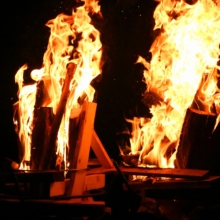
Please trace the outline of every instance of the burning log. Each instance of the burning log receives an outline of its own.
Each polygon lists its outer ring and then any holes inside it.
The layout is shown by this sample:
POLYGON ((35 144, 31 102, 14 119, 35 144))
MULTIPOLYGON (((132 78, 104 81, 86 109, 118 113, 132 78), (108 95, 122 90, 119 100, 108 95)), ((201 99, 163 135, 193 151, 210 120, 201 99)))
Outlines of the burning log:
POLYGON ((52 108, 48 107, 41 107, 37 109, 35 109, 34 118, 32 135, 31 152, 31 170, 33 170, 38 169, 40 160, 41 160, 42 155, 44 148, 45 141, 48 134, 51 128, 53 117, 53 115, 52 108))
POLYGON ((219 140, 220 132, 220 125, 213 131, 216 121, 216 115, 197 110, 190 108, 187 112, 183 126, 182 133, 175 163, 177 167, 182 168, 204 169, 208 169, 213 171, 219 168, 219 164, 220 150, 219 145, 220 147, 220 138, 219 140))
POLYGON ((49 105, 52 101, 51 97, 49 93, 51 85, 51 77, 49 76, 45 77, 45 76, 39 81, 38 81, 36 89, 36 98, 34 108, 32 127, 33 127, 32 133, 31 144, 31 161, 30 166, 31 170, 38 169, 44 147, 44 144, 47 136, 51 128, 53 117, 53 113, 52 108, 48 107, 44 107, 49 105))
POLYGON ((48 135, 45 141, 45 143, 38 169, 41 170, 54 168, 55 164, 56 156, 55 158, 56 150, 56 144, 57 136, 61 121, 65 110, 66 104, 69 94, 69 89, 70 83, 72 79, 76 69, 76 65, 74 63, 70 63, 67 67, 67 73, 65 79, 63 88, 60 100, 57 108, 56 115, 55 115, 48 135))

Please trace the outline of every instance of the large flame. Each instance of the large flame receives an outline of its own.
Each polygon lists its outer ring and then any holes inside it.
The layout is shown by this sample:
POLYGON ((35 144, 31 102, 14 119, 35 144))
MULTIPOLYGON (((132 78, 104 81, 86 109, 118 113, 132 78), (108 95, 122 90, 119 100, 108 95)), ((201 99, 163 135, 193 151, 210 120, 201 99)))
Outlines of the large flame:
MULTIPOLYGON (((155 40, 150 50, 152 54, 151 62, 147 63, 143 58, 139 57, 138 62, 142 62, 146 68, 144 75, 148 89, 145 96, 152 95, 157 101, 153 103, 150 109, 152 114, 152 118, 144 121, 140 126, 138 138, 142 146, 140 159, 143 164, 161 167, 174 167, 175 156, 179 141, 186 111, 193 103, 193 107, 206 112, 209 114, 215 113, 219 114, 219 106, 220 102, 219 89, 217 85, 218 77, 218 69, 220 37, 220 9, 214 1, 210 0, 199 0, 191 6, 182 0, 160 0, 158 5, 154 13, 155 23, 155 29, 160 29, 160 34, 155 40)), ((131 146, 133 149, 138 147, 131 146)), ((219 121, 219 115, 216 125, 219 121)))
POLYGON ((33 114, 36 96, 36 89, 37 82, 43 80, 47 86, 42 105, 40 106, 48 107, 52 107, 55 115, 56 113, 66 75, 66 68, 69 63, 74 63, 78 65, 70 85, 70 91, 67 102, 65 112, 60 127, 58 135, 58 143, 57 154, 61 155, 61 157, 65 159, 65 151, 68 144, 68 135, 69 117, 76 117, 80 110, 80 105, 78 102, 78 98, 83 95, 89 101, 93 101, 95 91, 90 85, 91 81, 100 73, 100 62, 102 53, 101 49, 100 34, 91 23, 91 19, 88 14, 90 12, 97 12, 101 9, 96 0, 86 0, 84 5, 76 9, 70 16, 62 14, 58 15, 55 19, 48 21, 47 25, 51 30, 51 34, 49 40, 47 49, 44 55, 42 69, 32 71, 31 76, 36 82, 35 84, 28 86, 23 86, 23 71, 28 67, 24 66, 16 73, 16 81, 19 86, 19 90, 18 94, 19 98, 17 116, 13 119, 18 131, 20 143, 24 152, 23 154, 21 166, 22 168, 25 160, 30 161, 31 135, 33 114))

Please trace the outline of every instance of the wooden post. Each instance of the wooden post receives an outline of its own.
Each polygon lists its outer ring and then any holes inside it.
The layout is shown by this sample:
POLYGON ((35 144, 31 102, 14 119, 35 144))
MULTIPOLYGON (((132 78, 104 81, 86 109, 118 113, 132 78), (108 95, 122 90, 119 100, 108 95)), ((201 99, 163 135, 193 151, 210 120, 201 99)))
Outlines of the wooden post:
POLYGON ((35 170, 38 169, 40 161, 42 156, 42 151, 43 153, 44 149, 45 140, 51 128, 53 117, 53 113, 52 108, 48 107, 41 107, 37 109, 35 109, 33 124, 33 127, 31 143, 31 159, 30 166, 31 170, 35 170))
POLYGON ((87 102, 83 102, 82 109, 79 117, 79 128, 78 139, 77 139, 75 148, 74 155, 70 164, 70 169, 77 169, 80 171, 70 173, 70 180, 69 185, 67 189, 67 195, 82 195, 84 190, 83 188, 84 186, 84 182, 86 175, 86 171, 88 164, 90 148, 91 144, 92 134, 94 127, 94 123, 96 108, 96 103, 87 102))
POLYGON ((48 107, 52 101, 52 98, 50 93, 52 84, 52 81, 51 76, 47 75, 40 78, 42 79, 37 82, 36 91, 36 96, 33 115, 33 119, 32 126, 33 128, 31 138, 31 152, 30 169, 33 170, 38 169, 44 147, 45 141, 48 134, 51 128, 52 123, 53 119, 53 112, 52 107, 48 107))

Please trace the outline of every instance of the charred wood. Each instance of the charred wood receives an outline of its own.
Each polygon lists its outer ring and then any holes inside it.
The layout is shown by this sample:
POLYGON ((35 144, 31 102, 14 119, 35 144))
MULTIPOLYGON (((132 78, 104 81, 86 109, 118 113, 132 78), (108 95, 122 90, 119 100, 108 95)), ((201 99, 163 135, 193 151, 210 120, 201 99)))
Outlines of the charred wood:
POLYGON ((208 114, 205 112, 197 110, 190 108, 187 112, 183 126, 182 131, 180 142, 177 153, 176 161, 175 162, 177 167, 182 168, 203 169, 207 169, 214 172, 218 172, 219 168, 220 148, 219 149, 220 143, 220 126, 218 125, 216 129, 213 131, 216 121, 217 116, 213 114, 208 114))
POLYGON ((43 106, 47 106, 51 103, 52 99, 50 95, 51 85, 51 77, 49 76, 45 76, 39 81, 38 81, 36 89, 36 97, 33 115, 33 120, 32 124, 33 130, 32 129, 31 148, 31 157, 30 166, 31 170, 38 169, 40 160, 41 160, 46 138, 48 135, 50 131, 53 119, 53 113, 52 108, 43 106))
POLYGON ((51 128, 52 123, 53 119, 53 113, 52 108, 48 107, 40 107, 42 108, 35 109, 33 124, 32 138, 31 149, 31 170, 33 170, 38 169, 39 165, 42 155, 44 148, 46 138, 48 135, 51 128))
POLYGON ((146 106, 150 108, 151 107, 153 106, 151 105, 160 105, 160 102, 163 102, 163 99, 161 98, 156 94, 152 92, 147 92, 144 96, 142 100, 142 101, 146 106))

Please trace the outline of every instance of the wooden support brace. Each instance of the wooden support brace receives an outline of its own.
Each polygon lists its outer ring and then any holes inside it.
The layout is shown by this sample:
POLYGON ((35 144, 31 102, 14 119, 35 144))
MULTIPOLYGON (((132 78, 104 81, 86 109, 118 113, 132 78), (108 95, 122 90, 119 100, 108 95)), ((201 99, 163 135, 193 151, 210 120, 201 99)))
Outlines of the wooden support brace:
POLYGON ((91 147, 93 150, 97 158, 101 164, 104 168, 110 168, 114 167, 112 161, 105 150, 98 136, 94 130, 93 130, 92 134, 91 147))
POLYGON ((73 161, 71 165, 70 169, 77 169, 82 171, 72 172, 70 175, 70 180, 69 185, 67 191, 67 195, 71 196, 72 195, 82 195, 84 190, 83 188, 86 175, 86 170, 88 165, 89 155, 91 143, 92 135, 94 128, 94 123, 96 108, 97 104, 95 103, 88 102, 84 102, 82 108, 82 110, 79 117, 80 117, 80 122, 78 139, 76 143, 76 146, 73 161))

